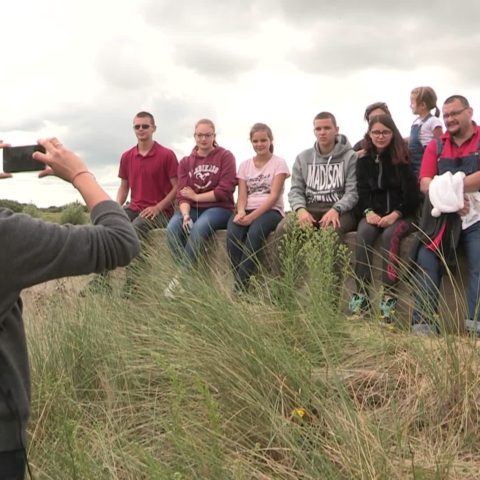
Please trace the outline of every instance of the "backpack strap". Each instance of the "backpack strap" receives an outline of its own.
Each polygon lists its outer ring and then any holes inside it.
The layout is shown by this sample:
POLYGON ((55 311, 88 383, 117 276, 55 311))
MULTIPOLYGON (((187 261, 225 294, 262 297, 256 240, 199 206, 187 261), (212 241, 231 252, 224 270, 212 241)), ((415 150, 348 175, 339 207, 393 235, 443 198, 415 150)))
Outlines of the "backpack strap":
POLYGON ((437 161, 438 161, 443 151, 445 141, 437 137, 435 137, 437 148, 437 161))

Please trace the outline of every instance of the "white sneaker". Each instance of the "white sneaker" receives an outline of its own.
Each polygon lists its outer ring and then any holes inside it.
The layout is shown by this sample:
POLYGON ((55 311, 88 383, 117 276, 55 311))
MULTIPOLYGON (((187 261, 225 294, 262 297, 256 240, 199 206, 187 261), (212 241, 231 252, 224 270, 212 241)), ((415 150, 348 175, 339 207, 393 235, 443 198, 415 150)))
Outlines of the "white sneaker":
POLYGON ((175 276, 169 283, 167 287, 164 290, 164 295, 167 299, 172 300, 176 299, 175 298, 176 294, 183 290, 180 285, 180 283, 178 279, 179 278, 175 276))

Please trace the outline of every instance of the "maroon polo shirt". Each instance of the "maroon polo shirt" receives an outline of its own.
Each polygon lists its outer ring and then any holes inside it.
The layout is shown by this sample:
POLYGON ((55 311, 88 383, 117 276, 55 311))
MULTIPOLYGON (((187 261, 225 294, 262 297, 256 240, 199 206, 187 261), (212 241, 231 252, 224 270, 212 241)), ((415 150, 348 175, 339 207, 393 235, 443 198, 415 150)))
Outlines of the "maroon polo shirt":
MULTIPOLYGON (((120 161, 119 176, 120 178, 128 181, 130 189, 130 195, 131 199, 129 207, 132 211, 139 212, 150 206, 154 206, 166 196, 172 188, 170 179, 177 177, 178 162, 174 152, 154 141, 153 146, 145 156, 141 155, 138 150, 138 145, 123 153, 120 161)), ((174 209, 173 203, 169 208, 163 211, 168 216, 172 216, 174 209)))

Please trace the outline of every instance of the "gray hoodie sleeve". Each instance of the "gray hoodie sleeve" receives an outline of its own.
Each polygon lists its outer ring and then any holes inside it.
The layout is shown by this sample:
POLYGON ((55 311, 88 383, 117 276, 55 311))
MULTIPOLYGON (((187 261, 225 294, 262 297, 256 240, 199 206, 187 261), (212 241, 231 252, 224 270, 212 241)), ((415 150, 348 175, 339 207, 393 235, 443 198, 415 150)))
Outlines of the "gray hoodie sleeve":
POLYGON ((358 201, 356 170, 357 155, 352 149, 349 158, 345 162, 345 192, 341 199, 337 202, 336 202, 334 206, 338 206, 341 210, 341 214, 347 212, 353 209, 356 205, 358 201))
POLYGON ((295 211, 301 208, 306 208, 306 198, 305 194, 306 190, 306 181, 303 170, 304 160, 301 154, 297 156, 292 169, 291 184, 291 188, 288 194, 288 199, 292 210, 295 211))
POLYGON ((51 279, 93 273, 98 273, 128 264, 139 251, 139 240, 130 221, 121 207, 115 201, 103 201, 92 209, 91 216, 93 225, 61 225, 50 223, 21 214, 4 213, 0 220, 4 236, 0 253, 0 260, 2 267, 2 278, 0 285, 0 292, 20 290, 51 279))

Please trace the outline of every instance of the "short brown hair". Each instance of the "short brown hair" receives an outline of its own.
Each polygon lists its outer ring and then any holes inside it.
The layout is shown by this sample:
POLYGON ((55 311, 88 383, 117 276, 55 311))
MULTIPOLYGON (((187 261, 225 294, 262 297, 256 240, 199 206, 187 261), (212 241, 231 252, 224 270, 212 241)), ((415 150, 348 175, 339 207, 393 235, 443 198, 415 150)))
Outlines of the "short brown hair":
POLYGON ((155 126, 155 121, 154 116, 150 113, 145 111, 141 111, 135 115, 135 118, 150 118, 153 126, 155 126))
POLYGON ((313 123, 316 120, 330 119, 335 127, 337 127, 337 124, 335 116, 331 113, 326 111, 325 111, 318 113, 314 118, 313 123))
POLYGON ((446 104, 454 102, 455 100, 459 100, 465 108, 469 108, 470 106, 469 102, 468 102, 467 98, 461 95, 455 94, 456 95, 449 96, 444 102, 444 104, 446 104))

